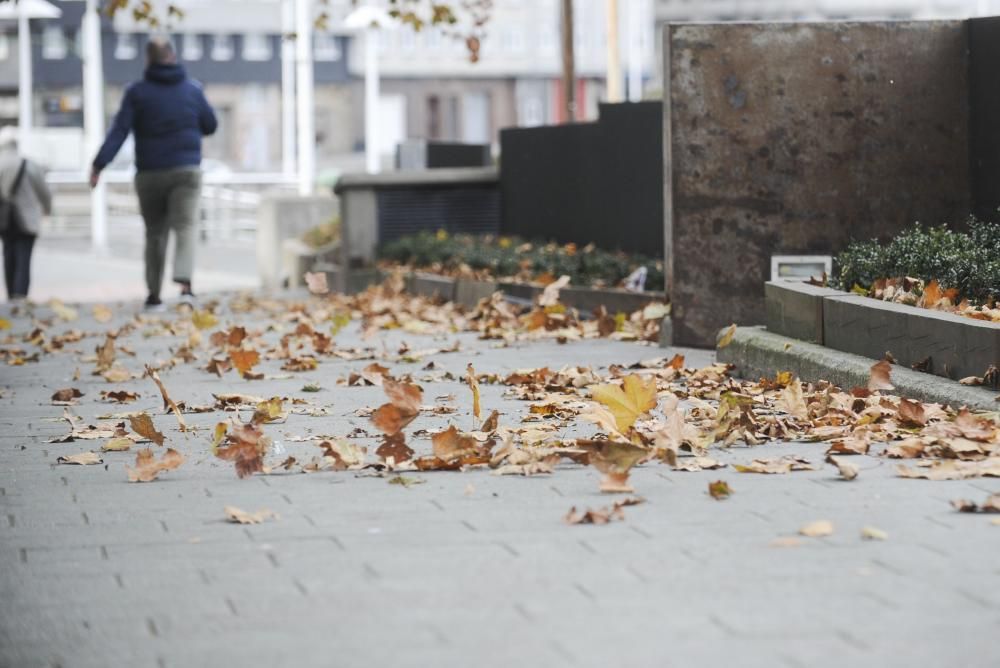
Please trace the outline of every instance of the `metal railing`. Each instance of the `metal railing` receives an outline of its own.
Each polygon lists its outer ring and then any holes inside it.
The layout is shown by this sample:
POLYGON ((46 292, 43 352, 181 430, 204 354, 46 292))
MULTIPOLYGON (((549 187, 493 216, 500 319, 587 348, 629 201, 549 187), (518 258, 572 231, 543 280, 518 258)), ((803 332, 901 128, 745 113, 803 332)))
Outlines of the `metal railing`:
MULTIPOLYGON (((295 192, 295 180, 279 173, 220 173, 206 172, 203 179, 200 235, 203 240, 253 240, 256 231, 258 211, 264 192, 282 191, 295 192)), ((78 171, 70 172, 51 172, 46 176, 53 193, 53 214, 43 222, 43 234, 65 238, 90 238, 90 186, 78 171)), ((108 185, 107 203, 109 232, 112 237, 124 235, 141 230, 140 212, 132 184, 133 173, 124 171, 102 173, 102 177, 108 185)))

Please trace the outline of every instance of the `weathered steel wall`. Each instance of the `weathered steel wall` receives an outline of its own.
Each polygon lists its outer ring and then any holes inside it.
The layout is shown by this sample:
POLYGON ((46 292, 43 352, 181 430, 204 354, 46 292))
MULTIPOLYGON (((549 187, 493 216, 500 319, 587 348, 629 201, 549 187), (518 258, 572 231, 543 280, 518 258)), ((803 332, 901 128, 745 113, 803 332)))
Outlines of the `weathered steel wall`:
POLYGON ((932 223, 961 221, 971 209, 970 181, 967 28, 962 22, 889 22, 877 23, 667 25, 664 30, 665 72, 670 73, 665 105, 665 242, 675 343, 712 346, 718 329, 731 323, 764 324, 764 287, 773 254, 834 254, 854 238, 886 237, 917 221, 932 223))

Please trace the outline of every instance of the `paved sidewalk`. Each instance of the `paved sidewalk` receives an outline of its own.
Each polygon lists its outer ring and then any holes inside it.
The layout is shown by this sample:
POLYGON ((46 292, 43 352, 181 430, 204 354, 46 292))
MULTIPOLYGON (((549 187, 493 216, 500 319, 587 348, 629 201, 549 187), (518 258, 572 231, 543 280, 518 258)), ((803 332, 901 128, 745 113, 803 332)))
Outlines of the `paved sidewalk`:
MULTIPOLYGON (((0 369, 0 666, 622 666, 997 666, 1000 623, 1000 529, 986 516, 958 515, 947 502, 961 497, 979 500, 1000 490, 998 480, 931 482, 893 478, 890 463, 859 456, 860 478, 845 484, 822 462, 823 444, 785 444, 712 451, 727 463, 792 452, 809 458, 821 470, 772 476, 716 471, 684 474, 662 466, 641 467, 630 480, 647 503, 625 509, 625 520, 603 526, 569 526, 562 521, 568 509, 607 506, 616 498, 599 495, 595 469, 563 464, 549 477, 494 477, 487 471, 406 474, 426 481, 408 488, 349 472, 235 477, 232 464, 211 457, 209 433, 221 414, 185 415, 200 430, 182 435, 148 379, 113 386, 90 374, 92 353, 104 330, 134 315, 138 307, 126 304, 111 325, 97 325, 83 308, 80 321, 52 327, 96 334, 68 346, 81 354, 42 355, 40 362, 0 369), (188 462, 150 484, 127 483, 124 465, 133 463, 135 453, 104 453, 105 466, 57 466, 56 457, 92 449, 101 442, 47 443, 68 429, 49 396, 67 386, 86 393, 72 411, 88 422, 105 413, 146 410, 188 462), (798 547, 772 547, 771 542, 821 518, 834 522, 833 536, 801 540, 798 547), (244 527, 222 521, 225 505, 277 511, 280 520, 244 527), (121 408, 96 400, 103 389, 130 389, 142 393, 139 402, 121 408), (707 484, 726 479, 735 493, 721 503, 706 495, 707 484), (862 541, 861 528, 870 524, 889 533, 886 541, 862 541)), ((179 365, 162 376, 174 399, 202 405, 223 391, 305 398, 332 411, 326 418, 297 415, 264 429, 302 462, 319 453, 314 445, 293 440, 297 435, 344 435, 369 423, 354 412, 384 401, 380 387, 338 387, 336 380, 370 363, 324 360, 318 369, 286 380, 242 381, 232 373, 219 380, 196 365, 179 365), (325 388, 314 395, 299 391, 309 381, 325 388)), ((525 343, 499 349, 468 334, 433 339, 395 331, 364 342, 353 324, 338 337, 337 344, 396 348, 404 339, 417 349, 460 340, 462 351, 434 356, 435 366, 461 377, 470 360, 480 373, 583 364, 597 368, 660 356, 660 349, 607 341, 525 343)), ((425 385, 427 398, 454 393, 459 414, 420 417, 410 429, 469 426, 469 389, 457 381, 425 385)), ((118 342, 136 351, 124 365, 137 372, 145 361, 169 358, 180 339, 144 335, 143 327, 118 342)), ((503 386, 484 385, 483 407, 502 410, 501 424, 517 424, 528 404, 501 398, 503 386)), ((223 322, 261 328, 267 323, 244 316, 224 316, 223 322)), ((32 323, 0 306, 20 336, 32 323)), ((711 354, 686 350, 689 367, 711 363, 711 354)), ((393 373, 419 373, 420 365, 389 364, 393 373)), ((277 362, 265 362, 262 370, 279 374, 277 362)), ((584 424, 566 435, 594 433, 584 424)))
MULTIPOLYGON (((143 300, 146 296, 141 227, 113 238, 108 252, 99 255, 90 249, 89 240, 40 237, 33 254, 30 298, 38 303, 56 299, 66 302, 110 302, 143 300)), ((198 293, 210 293, 228 290, 254 289, 260 284, 256 274, 255 246, 244 242, 223 242, 199 243, 196 256, 195 288, 198 293)), ((163 297, 170 299, 180 294, 177 286, 170 282, 169 268, 172 264, 172 246, 168 256, 168 271, 163 288, 163 297)), ((5 300, 6 293, 0 290, 0 300, 5 300)))

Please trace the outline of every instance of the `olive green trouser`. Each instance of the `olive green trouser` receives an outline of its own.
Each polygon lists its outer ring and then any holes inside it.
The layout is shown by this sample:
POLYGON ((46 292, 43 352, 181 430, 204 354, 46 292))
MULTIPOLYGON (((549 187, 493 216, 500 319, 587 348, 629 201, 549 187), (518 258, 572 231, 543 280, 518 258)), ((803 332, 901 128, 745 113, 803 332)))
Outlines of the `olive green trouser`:
POLYGON ((202 173, 199 167, 180 167, 170 169, 143 171, 136 174, 134 182, 145 227, 145 262, 147 286, 150 297, 159 298, 164 274, 170 230, 174 232, 175 242, 173 281, 191 284, 198 228, 199 199, 201 187, 202 173))

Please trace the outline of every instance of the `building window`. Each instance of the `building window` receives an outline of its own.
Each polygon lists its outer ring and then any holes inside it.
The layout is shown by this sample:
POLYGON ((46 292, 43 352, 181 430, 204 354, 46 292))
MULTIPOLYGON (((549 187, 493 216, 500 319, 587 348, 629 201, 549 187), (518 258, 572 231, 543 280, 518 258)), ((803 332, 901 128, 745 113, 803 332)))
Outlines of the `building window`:
POLYGON ((6 33, 0 33, 0 60, 8 60, 10 53, 10 39, 6 33))
POLYGON ((42 58, 53 60, 64 59, 67 55, 68 50, 66 37, 61 27, 56 24, 49 24, 44 27, 42 34, 42 58))
POLYGON ((233 39, 231 35, 221 34, 212 35, 211 59, 218 61, 228 61, 232 59, 234 55, 233 39))
POLYGON ((201 59, 203 55, 202 41, 201 36, 194 34, 184 34, 181 38, 181 55, 184 60, 192 61, 196 61, 201 59))
POLYGON ((338 61, 341 57, 341 52, 335 36, 325 32, 318 32, 314 34, 313 54, 316 61, 338 61))
POLYGON ((259 33, 249 33, 244 35, 243 40, 242 56, 244 60, 251 61, 265 61, 270 60, 272 56, 271 43, 269 39, 266 35, 259 33))
POLYGON ((523 51, 525 46, 523 30, 519 27, 511 27, 506 29, 503 33, 502 41, 504 50, 514 53, 519 53, 523 51))
POLYGON ((132 60, 136 58, 138 52, 136 40, 136 36, 131 33, 118 33, 115 38, 115 44, 114 57, 118 60, 132 60))

